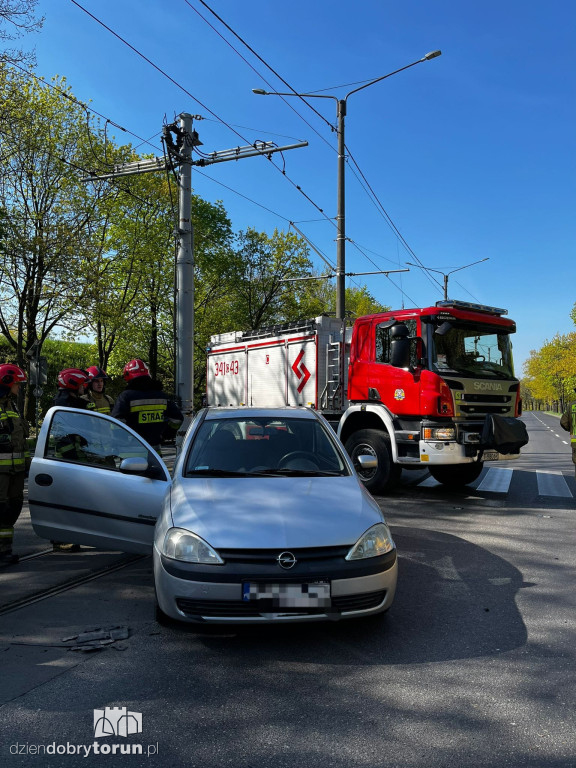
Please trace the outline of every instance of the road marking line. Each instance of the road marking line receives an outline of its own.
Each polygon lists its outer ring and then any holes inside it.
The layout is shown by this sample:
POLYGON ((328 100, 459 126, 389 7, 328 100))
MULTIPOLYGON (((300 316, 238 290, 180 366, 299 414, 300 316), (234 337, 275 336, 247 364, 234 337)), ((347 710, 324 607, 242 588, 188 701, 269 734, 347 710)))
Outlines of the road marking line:
POLYGON ((553 470, 549 471, 537 471, 537 475, 538 495, 545 496, 571 498, 572 494, 560 470, 553 470))
POLYGON ((490 468, 479 485, 476 488, 477 491, 486 491, 500 493, 506 493, 508 492, 514 470, 506 468, 490 468))

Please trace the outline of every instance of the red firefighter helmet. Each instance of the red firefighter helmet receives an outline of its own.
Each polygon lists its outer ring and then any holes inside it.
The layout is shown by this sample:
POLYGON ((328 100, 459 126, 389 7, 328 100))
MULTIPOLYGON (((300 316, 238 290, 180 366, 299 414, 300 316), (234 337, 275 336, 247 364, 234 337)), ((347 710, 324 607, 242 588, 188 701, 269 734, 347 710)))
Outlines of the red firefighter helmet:
POLYGON ((109 380, 110 378, 104 370, 97 366, 91 366, 86 369, 86 371, 91 381, 94 379, 100 379, 109 380))
POLYGON ((24 383, 27 379, 25 372, 19 367, 13 364, 4 364, 0 366, 0 383, 6 386, 10 386, 15 383, 24 383))
POLYGON ((123 370, 123 377, 125 381, 129 381, 138 377, 145 376, 150 376, 149 369, 147 365, 140 359, 133 359, 126 364, 123 370))
POLYGON ((89 376, 84 370, 72 368, 62 370, 57 377, 59 387, 63 389, 74 391, 78 391, 81 385, 85 386, 90 380, 89 376))

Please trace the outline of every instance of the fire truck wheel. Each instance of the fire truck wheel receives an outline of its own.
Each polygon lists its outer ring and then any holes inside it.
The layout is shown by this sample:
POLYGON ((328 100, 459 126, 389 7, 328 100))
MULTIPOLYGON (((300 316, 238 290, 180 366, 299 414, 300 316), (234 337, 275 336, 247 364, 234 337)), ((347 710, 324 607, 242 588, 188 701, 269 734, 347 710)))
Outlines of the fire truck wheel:
POLYGON ((401 467, 393 463, 389 437, 378 430, 370 429, 363 429, 351 435, 345 443, 345 447, 351 458, 361 480, 367 489, 372 493, 384 493, 391 489, 398 481, 401 473, 401 467), (358 455, 372 455, 378 459, 378 465, 376 469, 361 470, 357 461, 358 455))
POLYGON ((470 483, 477 479, 481 473, 483 468, 483 462, 459 465, 455 465, 438 467, 430 467, 429 471, 433 478, 442 484, 448 487, 461 487, 470 483))

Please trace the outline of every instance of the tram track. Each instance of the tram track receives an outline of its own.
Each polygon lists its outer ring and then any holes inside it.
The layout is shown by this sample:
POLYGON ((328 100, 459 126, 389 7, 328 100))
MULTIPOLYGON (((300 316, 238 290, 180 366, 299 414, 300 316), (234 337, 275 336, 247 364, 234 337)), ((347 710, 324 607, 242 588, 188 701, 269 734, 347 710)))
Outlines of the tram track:
MULTIPOLYGON (((46 588, 6 603, 0 606, 0 616, 5 615, 66 592, 125 568, 148 557, 148 555, 135 555, 127 558, 123 558, 120 562, 116 561, 96 570, 78 576, 63 583, 46 588)), ((39 558, 51 553, 53 549, 49 549, 20 558, 20 562, 39 558)))

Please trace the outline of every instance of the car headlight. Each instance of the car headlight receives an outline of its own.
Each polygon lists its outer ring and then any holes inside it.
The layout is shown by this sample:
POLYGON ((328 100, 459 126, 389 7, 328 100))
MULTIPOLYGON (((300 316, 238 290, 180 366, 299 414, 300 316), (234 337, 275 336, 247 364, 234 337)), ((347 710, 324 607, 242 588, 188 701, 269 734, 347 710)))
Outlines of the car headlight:
POLYGON ((439 428, 423 428, 423 440, 436 440, 447 441, 454 440, 456 436, 454 427, 443 427, 439 428))
POLYGON ((393 550, 395 546, 387 526, 383 523, 377 523, 364 533, 350 550, 345 559, 352 560, 366 559, 383 555, 393 550))
POLYGON ((172 559, 199 564, 220 565, 225 563, 216 551, 205 541, 193 533, 179 528, 171 528, 166 534, 162 548, 162 554, 172 559))

